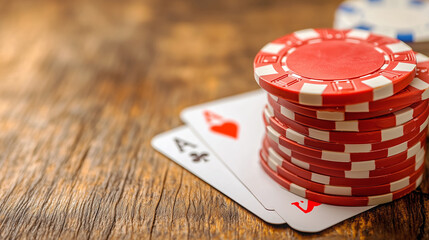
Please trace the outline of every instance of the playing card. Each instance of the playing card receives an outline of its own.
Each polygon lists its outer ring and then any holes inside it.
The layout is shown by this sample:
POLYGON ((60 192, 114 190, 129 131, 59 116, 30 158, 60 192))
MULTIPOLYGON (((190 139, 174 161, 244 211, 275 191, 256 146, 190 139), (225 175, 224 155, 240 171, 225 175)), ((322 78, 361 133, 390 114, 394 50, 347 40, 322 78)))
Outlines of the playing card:
POLYGON ((156 136, 152 140, 152 146, 160 152, 195 175, 221 192, 266 222, 274 224, 282 224, 286 222, 276 212, 265 209, 246 187, 240 182, 210 150, 202 143, 188 127, 182 126, 156 136))
POLYGON ((263 91, 259 90, 254 92, 239 95, 192 107, 185 109, 181 114, 182 119, 219 158, 252 193, 266 209, 276 211, 291 227, 304 232, 315 232, 320 231, 357 214, 367 210, 372 207, 345 207, 314 203, 291 193, 283 188, 268 176, 261 167, 259 163, 259 153, 264 132, 264 126, 262 120, 262 112, 266 102, 266 95, 263 91))

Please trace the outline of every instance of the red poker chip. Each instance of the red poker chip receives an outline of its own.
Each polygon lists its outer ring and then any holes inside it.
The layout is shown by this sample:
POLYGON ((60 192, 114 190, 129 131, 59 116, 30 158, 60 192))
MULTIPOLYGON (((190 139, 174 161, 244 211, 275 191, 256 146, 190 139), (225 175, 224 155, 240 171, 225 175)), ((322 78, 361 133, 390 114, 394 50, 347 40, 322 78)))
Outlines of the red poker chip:
POLYGON ((381 158, 389 158, 396 155, 406 151, 410 148, 414 148, 418 149, 421 148, 421 142, 425 141, 427 132, 423 131, 418 135, 408 141, 403 143, 398 146, 395 146, 391 148, 382 149, 369 152, 357 153, 351 153, 341 152, 322 150, 311 148, 304 145, 299 144, 284 137, 274 129, 270 126, 266 126, 266 133, 268 138, 280 145, 284 148, 295 151, 308 156, 321 159, 325 161, 342 162, 349 162, 362 161, 373 160, 381 158))
MULTIPOLYGON (((372 186, 386 184, 390 182, 393 182, 410 175, 422 166, 424 162, 424 159, 419 159, 417 163, 411 165, 406 168, 400 170, 400 171, 384 175, 377 176, 368 178, 345 178, 333 176, 324 175, 312 172, 297 166, 281 159, 275 159, 277 163, 284 168, 293 173, 305 179, 315 182, 327 185, 348 186, 356 187, 361 186, 372 186)), ((278 173, 281 174, 281 172, 278 173)))
POLYGON ((394 192, 380 195, 370 196, 336 196, 323 194, 308 190, 294 183, 285 179, 275 172, 273 169, 277 169, 278 165, 271 161, 267 163, 267 161, 261 157, 260 162, 263 169, 270 177, 287 190, 297 195, 310 200, 321 203, 343 206, 363 206, 376 205, 384 203, 391 202, 404 196, 410 193, 420 185, 422 181, 423 175, 420 176, 416 181, 411 183, 406 187, 394 192))
POLYGON ((406 160, 396 164, 382 168, 376 168, 375 170, 363 171, 348 171, 332 169, 323 167, 319 165, 315 164, 312 165, 301 161, 296 161, 289 162, 295 165, 316 173, 331 176, 341 177, 345 178, 348 177, 348 178, 352 177, 359 178, 372 177, 389 174, 389 173, 398 171, 411 165, 411 164, 415 164, 417 159, 420 154, 424 154, 424 151, 420 151, 419 154, 412 156, 406 160))
POLYGON ((405 88, 414 78, 416 66, 416 56, 409 46, 399 40, 375 34, 361 30, 308 29, 307 29, 281 37, 264 46, 256 56, 254 62, 254 69, 255 79, 262 88, 273 94, 302 105, 321 106, 333 106, 359 103, 387 98, 405 88))
POLYGON ((324 131, 304 126, 285 117, 267 105, 264 112, 267 117, 275 117, 282 123, 295 131, 307 136, 313 138, 328 142, 343 143, 371 143, 387 141, 398 138, 412 131, 417 128, 426 128, 429 111, 429 107, 426 108, 423 113, 412 120, 402 125, 377 131, 363 132, 350 132, 328 131, 324 131))
POLYGON ((274 110, 290 120, 295 121, 303 125, 321 130, 334 131, 360 132, 373 131, 394 127, 404 124, 418 116, 427 108, 427 100, 418 102, 396 112, 374 118, 357 120, 339 121, 320 120, 296 113, 289 109, 276 103, 272 98, 268 98, 268 103, 272 106, 274 110))
POLYGON ((368 171, 392 166, 408 160, 414 156, 420 154, 421 150, 425 145, 425 140, 422 140, 418 143, 410 148, 406 151, 388 158, 382 158, 371 160, 364 161, 346 162, 340 162, 328 161, 317 158, 311 157, 295 151, 285 148, 267 137, 266 141, 269 147, 273 148, 280 157, 293 164, 304 168, 308 164, 316 165, 325 168, 344 171, 368 171), (422 146, 421 149, 417 147, 422 146))
POLYGON ((387 105, 384 107, 389 107, 382 110, 367 112, 354 112, 332 111, 326 111, 322 109, 324 108, 316 109, 313 107, 296 104, 280 98, 271 94, 268 94, 270 99, 271 97, 275 101, 280 105, 286 107, 291 110, 302 115, 317 119, 332 121, 338 121, 355 120, 372 118, 377 117, 398 111, 411 105, 411 103, 395 107, 387 105))
MULTIPOLYGON (((366 186, 356 187, 342 186, 326 185, 311 181, 300 177, 284 168, 280 164, 277 167, 277 173, 285 179, 307 189, 312 191, 330 195, 353 196, 367 196, 380 195, 394 192, 406 188, 410 184, 418 179, 422 175, 424 170, 424 166, 422 164, 416 171, 405 177, 396 181, 374 186, 366 186)), ((261 154, 264 159, 271 158, 263 151, 261 151, 261 154)), ((268 161, 276 161, 271 159, 268 161)))
MULTIPOLYGON (((406 159, 402 161, 391 161, 387 159, 380 159, 371 161, 355 162, 359 164, 362 163, 370 168, 365 170, 359 169, 358 170, 352 169, 341 169, 343 163, 336 165, 336 163, 330 162, 326 163, 318 159, 312 158, 313 161, 307 162, 308 159, 301 160, 287 154, 279 145, 267 138, 263 142, 263 147, 269 154, 272 158, 278 160, 279 165, 281 161, 288 161, 284 164, 292 164, 297 167, 305 169, 312 172, 335 177, 348 178, 367 178, 385 175, 399 171, 414 164, 419 160, 424 159, 425 152, 424 141, 419 145, 423 146, 415 151, 410 151, 406 159), (380 161, 383 164, 379 164, 380 161)), ((361 165, 358 165, 361 169, 361 165)))
POLYGON ((403 161, 399 158, 398 162, 393 161, 389 158, 383 158, 374 160, 348 163, 341 163, 330 161, 326 161, 311 157, 300 158, 303 154, 299 155, 286 147, 267 136, 263 146, 267 149, 272 148, 279 157, 297 166, 308 170, 314 172, 330 176, 347 177, 347 176, 356 178, 361 177, 365 178, 373 176, 385 175, 389 173, 398 171, 403 168, 408 166, 416 161, 423 153, 424 156, 424 148, 426 140, 426 133, 419 135, 418 143, 406 149, 408 158, 403 161))
POLYGON ((312 117, 328 120, 345 120, 362 119, 358 118, 363 114, 363 118, 369 118, 364 114, 374 112, 386 110, 386 107, 391 108, 395 108, 400 107, 424 100, 428 99, 429 95, 429 58, 420 53, 416 53, 417 61, 416 73, 415 77, 407 87, 390 97, 384 99, 357 104, 331 107, 316 107, 300 105, 290 102, 284 99, 273 96, 279 104, 292 109, 294 111, 312 117), (306 113, 310 113, 310 115, 304 114, 306 113), (314 112, 318 112, 317 113, 313 115, 314 112))
POLYGON ((263 121, 264 121, 266 125, 270 125, 276 131, 288 139, 298 143, 312 148, 324 150, 328 151, 347 152, 351 153, 360 152, 370 152, 374 151, 393 147, 398 146, 408 141, 425 130, 427 126, 423 125, 418 129, 416 129, 405 135, 391 140, 381 142, 373 143, 353 144, 328 142, 309 137, 306 136, 296 131, 281 123, 274 117, 269 117, 264 113, 263 121))

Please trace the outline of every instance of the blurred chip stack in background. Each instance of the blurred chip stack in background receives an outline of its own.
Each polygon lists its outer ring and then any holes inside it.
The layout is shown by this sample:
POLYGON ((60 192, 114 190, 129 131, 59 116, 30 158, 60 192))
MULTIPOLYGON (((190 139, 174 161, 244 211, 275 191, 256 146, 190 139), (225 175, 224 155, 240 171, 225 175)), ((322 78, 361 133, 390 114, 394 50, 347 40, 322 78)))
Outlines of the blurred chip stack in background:
POLYGON ((341 29, 348 29, 353 28, 367 30, 376 33, 396 38, 405 42, 420 42, 429 40, 429 2, 421 0, 347 0, 340 5, 337 10, 335 15, 334 28, 341 29))

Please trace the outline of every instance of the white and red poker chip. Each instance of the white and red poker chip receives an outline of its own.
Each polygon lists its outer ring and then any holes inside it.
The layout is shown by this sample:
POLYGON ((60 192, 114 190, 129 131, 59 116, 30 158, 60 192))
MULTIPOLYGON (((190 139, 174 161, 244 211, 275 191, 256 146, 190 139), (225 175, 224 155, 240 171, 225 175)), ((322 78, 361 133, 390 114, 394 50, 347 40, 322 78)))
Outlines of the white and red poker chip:
POLYGON ((386 114, 389 109, 393 110, 397 110, 417 102, 425 100, 429 98, 429 57, 426 56, 420 53, 416 53, 417 64, 415 76, 411 83, 399 92, 390 97, 384 99, 356 104, 331 107, 321 107, 301 105, 292 102, 280 97, 275 96, 271 94, 270 95, 277 103, 290 109, 298 113, 311 117, 324 120, 340 121, 370 118, 386 114))
POLYGON ((360 171, 369 171, 389 167, 403 162, 408 160, 419 153, 421 149, 419 146, 424 146, 425 144, 424 140, 403 152, 388 158, 381 158, 372 160, 360 161, 351 162, 351 161, 344 162, 338 161, 329 161, 305 155, 301 153, 286 148, 267 137, 266 140, 267 144, 272 148, 276 150, 277 154, 287 161, 292 163, 297 166, 307 169, 306 165, 315 165, 324 168, 342 171, 349 171, 353 172, 360 171))
POLYGON ((260 153, 261 165, 268 175, 291 192, 314 201, 323 203, 348 206, 361 206, 378 204, 393 201, 411 192, 421 183, 424 166, 426 139, 429 117, 429 58, 419 53, 413 52, 409 46, 399 40, 361 30, 306 29, 281 37, 263 47, 254 59, 254 73, 256 81, 267 93, 268 103, 263 112, 263 120, 265 124, 265 136, 260 153))
POLYGON ((350 143, 354 144, 382 142, 395 139, 403 136, 418 128, 425 128, 428 122, 429 106, 417 117, 401 125, 376 131, 362 132, 351 132, 329 131, 325 131, 305 126, 287 118, 273 109, 268 104, 263 113, 269 118, 274 117, 286 125, 293 130, 300 133, 313 138, 328 142, 345 143, 350 143))
POLYGON ((300 153, 307 156, 319 159, 323 162, 324 161, 339 162, 357 162, 373 160, 383 158, 387 160, 396 158, 395 157, 399 154, 406 152, 412 152, 416 149, 420 149, 425 143, 426 135, 425 131, 423 131, 408 141, 402 144, 388 148, 377 150, 370 152, 354 153, 340 152, 316 149, 291 141, 284 137, 275 130, 271 126, 267 125, 266 128, 266 134, 267 138, 273 141, 278 144, 281 148, 300 153))
MULTIPOLYGON (((374 174, 381 173, 388 173, 390 168, 392 171, 398 169, 407 164, 407 162, 412 162, 412 158, 416 155, 421 154, 421 147, 425 147, 426 135, 424 131, 416 139, 413 144, 403 150, 397 151, 401 153, 406 152, 406 159, 399 157, 395 157, 396 161, 395 161, 390 158, 382 158, 373 160, 349 162, 327 161, 316 157, 312 157, 290 149, 284 146, 282 143, 281 136, 277 141, 269 136, 266 136, 266 140, 263 144, 267 144, 272 148, 285 160, 290 162, 293 164, 305 169, 315 172, 336 176, 353 175, 358 173, 356 172, 370 171, 374 174)), ((364 177, 368 175, 360 175, 364 177)))
POLYGON ((418 154, 411 157, 404 161, 391 165, 381 168, 377 168, 373 170, 353 171, 345 170, 341 170, 329 168, 317 164, 311 164, 291 158, 287 159, 283 158, 284 161, 287 161, 297 166, 313 172, 325 175, 340 177, 347 178, 345 177, 352 178, 365 178, 383 175, 389 174, 389 173, 398 171, 412 164, 416 163, 417 159, 421 159, 418 157, 423 154, 424 156, 425 152, 422 148, 418 154))
POLYGON ((380 195, 368 196, 344 196, 330 195, 318 193, 307 189, 292 182, 282 177, 276 172, 278 165, 274 161, 270 161, 265 159, 261 156, 260 162, 262 167, 269 176, 279 184, 289 191, 297 195, 308 199, 316 202, 329 204, 343 206, 365 206, 376 205, 391 202, 404 196, 410 193, 420 185, 422 181, 423 175, 422 175, 414 182, 410 182, 410 184, 404 188, 390 193, 380 195))
MULTIPOLYGON (((346 186, 371 186, 383 184, 395 181, 401 178, 409 175, 418 169, 422 165, 424 161, 424 157, 423 157, 413 164, 404 168, 399 171, 390 173, 388 174, 371 177, 363 178, 362 177, 356 178, 356 176, 348 176, 344 177, 330 176, 317 173, 309 171, 303 168, 297 166, 293 164, 288 161, 284 161, 282 157, 272 148, 268 145, 264 143, 263 151, 266 151, 273 160, 277 161, 277 164, 291 172, 301 177, 311 181, 323 184, 331 185, 346 186)), ((409 158, 405 158, 404 161, 407 159, 409 158)))
POLYGON ((416 129, 405 135, 401 137, 383 142, 372 143, 356 144, 344 144, 329 142, 324 141, 309 137, 306 136, 293 130, 287 126, 281 123, 274 117, 268 118, 264 115, 263 119, 265 123, 270 125, 276 131, 286 138, 293 141, 306 146, 313 148, 329 151, 346 152, 351 153, 368 152, 372 152, 378 150, 395 147, 398 148, 403 148, 406 143, 411 139, 417 135, 422 133, 426 128, 416 129))
MULTIPOLYGON (((287 166, 283 167, 280 163, 277 162, 278 166, 277 167, 277 173, 284 178, 288 180, 309 190, 325 194, 337 195, 346 196, 365 196, 378 195, 390 193, 401 189, 407 186, 412 182, 416 181, 418 177, 422 175, 425 167, 421 164, 417 166, 419 166, 415 171, 408 175, 398 180, 390 182, 383 184, 375 185, 367 186, 369 185, 361 186, 338 186, 320 183, 308 180, 299 176, 288 170, 287 166)), ((268 159, 272 162, 276 162, 268 153, 261 149, 261 154, 263 158, 268 159)), ((420 163, 424 160, 420 158, 419 163, 420 163)))
POLYGON ((255 78, 259 85, 268 92, 302 105, 323 106, 335 106, 339 103, 346 104, 355 104, 387 98, 405 88, 414 78, 416 66, 416 59, 415 54, 409 46, 399 40, 375 34, 361 30, 309 29, 305 29, 279 38, 264 46, 256 56, 254 62, 254 72, 255 78))
MULTIPOLYGON (((372 160, 372 167, 379 162, 389 162, 389 165, 380 167, 380 166, 370 170, 364 169, 363 171, 361 168, 348 170, 331 168, 329 165, 325 166, 321 163, 317 162, 317 158, 313 163, 309 163, 300 160, 287 154, 289 153, 283 149, 277 144, 268 138, 265 138, 262 149, 264 149, 269 155, 271 157, 279 162, 279 163, 285 161, 285 165, 293 164, 296 168, 301 168, 310 172, 319 173, 311 169, 317 168, 323 171, 319 174, 335 177, 348 178, 368 178, 385 175, 403 170, 404 168, 409 166, 424 158, 425 152, 424 146, 418 149, 408 151, 407 156, 398 161, 390 162, 386 159, 372 160), (391 169, 388 171, 385 169, 391 169)), ((364 161, 362 162, 355 162, 358 163, 368 163, 371 161, 364 161)))
POLYGON ((302 115, 276 103, 271 97, 268 100, 269 105, 277 112, 281 114, 285 117, 306 126, 322 130, 331 131, 362 132, 373 131, 394 127, 404 124, 420 115, 427 107, 427 101, 420 101, 402 109, 389 114, 384 115, 377 118, 360 119, 356 120, 338 121, 321 120, 302 115))
POLYGON ((279 104, 288 108, 296 113, 313 118, 318 119, 332 121, 344 121, 351 120, 368 119, 378 117, 387 114, 395 112, 407 107, 412 104, 407 104, 395 107, 390 106, 382 110, 367 112, 355 112, 333 111, 326 111, 322 109, 316 109, 309 106, 299 105, 285 100, 281 102, 280 98, 271 94, 268 94, 269 98, 271 98, 279 104))

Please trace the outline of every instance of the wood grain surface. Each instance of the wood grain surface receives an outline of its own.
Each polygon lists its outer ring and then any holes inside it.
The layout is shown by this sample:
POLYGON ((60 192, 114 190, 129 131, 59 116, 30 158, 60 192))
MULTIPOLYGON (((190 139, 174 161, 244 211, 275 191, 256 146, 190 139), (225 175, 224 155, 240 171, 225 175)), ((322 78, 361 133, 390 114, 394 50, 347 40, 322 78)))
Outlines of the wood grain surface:
MULTIPOLYGON (((185 107, 259 88, 253 79, 252 60, 259 48, 272 39, 292 31, 310 27, 332 27, 334 12, 340 1, 302 0, 298 1, 228 0, 209 1, 205 0, 169 1, 165 0, 121 1, 0 1, 0 239, 27 239, 149 239, 289 239, 319 238, 324 239, 390 239, 429 238, 429 217, 428 182, 426 176, 421 188, 403 199, 370 210, 317 234, 306 234, 295 231, 286 225, 274 226, 265 223, 182 168, 153 150, 149 142, 154 135, 180 125, 179 113, 185 107)), ((429 54, 429 43, 413 44, 416 50, 429 54)))

